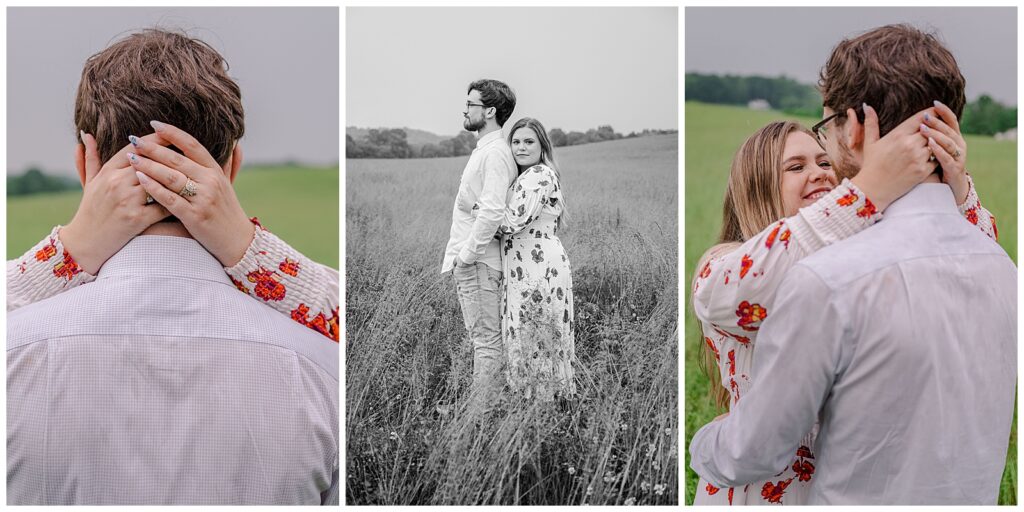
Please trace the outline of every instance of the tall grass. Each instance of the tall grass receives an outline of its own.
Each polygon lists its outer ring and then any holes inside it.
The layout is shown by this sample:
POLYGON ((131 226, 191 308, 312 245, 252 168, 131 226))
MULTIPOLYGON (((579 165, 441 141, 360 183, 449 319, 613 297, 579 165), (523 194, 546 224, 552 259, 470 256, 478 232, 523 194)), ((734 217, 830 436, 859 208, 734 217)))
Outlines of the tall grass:
MULTIPOLYGON (((810 127, 817 119, 791 117, 777 112, 758 112, 743 108, 686 102, 686 170, 685 253, 686 283, 690 283, 699 257, 713 244, 720 228, 722 200, 732 157, 743 141, 757 129, 774 120, 791 119, 810 127)), ((1000 245, 1016 262, 1017 217, 1016 178, 1016 143, 985 137, 967 136, 968 166, 982 202, 997 218, 1000 245)), ((686 504, 692 504, 699 477, 688 466, 688 445, 696 431, 723 411, 717 411, 707 393, 709 383, 699 368, 699 346, 703 342, 687 296, 686 310, 685 395, 686 504)), ((1015 413, 999 499, 999 504, 1016 504, 1016 424, 1015 413)))
POLYGON ((351 160, 347 162, 346 270, 347 304, 347 503, 352 504, 678 504, 677 324, 676 137, 666 136, 592 144, 559 150, 558 155, 569 215, 566 228, 559 232, 572 265, 576 314, 577 396, 568 401, 543 403, 521 400, 506 389, 491 413, 477 420, 460 412, 469 391, 473 359, 451 277, 440 273, 440 263, 450 224, 451 210, 465 158, 414 160, 351 160))

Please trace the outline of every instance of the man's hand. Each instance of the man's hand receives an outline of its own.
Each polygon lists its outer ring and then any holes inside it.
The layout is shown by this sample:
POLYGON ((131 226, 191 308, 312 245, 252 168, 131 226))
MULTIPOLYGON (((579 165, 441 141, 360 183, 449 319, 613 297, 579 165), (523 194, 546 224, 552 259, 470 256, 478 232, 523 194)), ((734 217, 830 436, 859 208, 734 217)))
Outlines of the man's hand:
MULTIPOLYGON (((928 160, 932 152, 926 138, 920 136, 921 127, 926 115, 936 116, 935 108, 930 107, 915 114, 900 124, 884 137, 880 138, 877 112, 871 107, 865 104, 863 108, 865 116, 862 166, 860 172, 851 180, 871 201, 880 212, 894 201, 922 182, 933 173, 937 164, 934 160, 928 160)), ((848 112, 849 119, 855 119, 855 114, 851 108, 848 112)))
MULTIPOLYGON (((84 159, 84 173, 83 196, 77 212, 71 221, 61 228, 58 236, 65 248, 85 272, 95 275, 107 259, 122 248, 127 242, 151 225, 167 217, 170 213, 159 204, 146 204, 146 192, 140 185, 126 158, 132 145, 126 145, 105 164, 101 165, 95 138, 90 134, 82 132, 79 158, 84 159)), ((145 143, 156 146, 164 143, 155 133, 144 137, 145 143)))

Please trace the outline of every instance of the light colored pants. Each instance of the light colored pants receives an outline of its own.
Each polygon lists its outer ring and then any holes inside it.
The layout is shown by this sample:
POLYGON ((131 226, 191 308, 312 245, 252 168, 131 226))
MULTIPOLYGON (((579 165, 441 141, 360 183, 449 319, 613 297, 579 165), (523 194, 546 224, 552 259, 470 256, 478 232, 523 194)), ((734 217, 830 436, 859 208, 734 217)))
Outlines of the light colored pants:
POLYGON ((473 378, 469 402, 469 408, 480 411, 489 410, 503 384, 503 352, 501 336, 500 304, 502 273, 482 263, 478 262, 472 265, 452 269, 465 325, 474 350, 473 378))

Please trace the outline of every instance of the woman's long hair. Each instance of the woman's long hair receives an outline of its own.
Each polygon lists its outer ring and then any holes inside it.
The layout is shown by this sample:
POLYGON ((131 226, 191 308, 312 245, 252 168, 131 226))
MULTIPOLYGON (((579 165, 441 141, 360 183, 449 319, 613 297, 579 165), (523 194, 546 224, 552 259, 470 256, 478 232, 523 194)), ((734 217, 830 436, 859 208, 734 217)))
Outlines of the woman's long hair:
MULTIPOLYGON (((535 118, 524 117, 515 122, 509 132, 507 141, 510 146, 517 130, 521 128, 529 128, 536 134, 541 147, 541 154, 540 163, 545 165, 552 169, 558 181, 559 187, 562 186, 559 172, 553 152, 553 146, 547 132, 542 124, 535 118)), ((556 221, 556 227, 560 230, 566 217, 567 207, 565 201, 565 194, 563 189, 562 194, 562 213, 556 221)), ((517 173, 521 174, 525 169, 520 168, 517 173)))
MULTIPOLYGON (((714 257, 729 252, 776 221, 785 217, 781 192, 782 160, 787 138, 791 133, 802 132, 814 137, 810 130, 795 122, 772 122, 751 135, 743 144, 734 156, 723 202, 723 221, 717 243, 704 254, 698 263, 694 278, 695 282, 703 266, 714 257)), ((707 345, 702 331, 700 343, 700 367, 710 381, 709 394, 718 408, 727 410, 729 403, 729 391, 723 387, 715 355, 707 345)))

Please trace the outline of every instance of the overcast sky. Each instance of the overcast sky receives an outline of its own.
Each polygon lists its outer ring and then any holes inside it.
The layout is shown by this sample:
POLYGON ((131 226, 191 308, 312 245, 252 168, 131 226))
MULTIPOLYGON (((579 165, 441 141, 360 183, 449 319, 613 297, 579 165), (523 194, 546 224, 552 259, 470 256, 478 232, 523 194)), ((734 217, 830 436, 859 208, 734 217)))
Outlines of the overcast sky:
POLYGON ((816 85, 819 72, 835 45, 844 38, 857 35, 878 26, 897 23, 909 23, 921 29, 937 32, 940 39, 954 55, 967 81, 966 92, 970 101, 985 93, 1006 105, 1017 105, 1017 9, 1010 7, 965 8, 943 7, 881 8, 811 8, 807 7, 743 8, 707 8, 691 7, 685 9, 685 71, 709 73, 776 76, 784 74, 801 82, 816 85))
POLYGON ((349 7, 346 12, 346 125, 364 127, 410 127, 450 136, 461 131, 467 84, 478 78, 500 79, 510 85, 517 95, 517 105, 508 126, 518 117, 537 117, 547 128, 584 131, 607 123, 620 133, 645 129, 677 129, 678 116, 678 12, 676 8, 539 7, 385 8, 349 7))
POLYGON ((41 166, 45 171, 72 173, 75 130, 73 123, 74 99, 85 60, 129 33, 156 25, 180 29, 207 42, 225 57, 230 67, 229 75, 240 84, 247 126, 242 142, 246 163, 294 161, 328 165, 339 162, 339 29, 337 8, 117 8, 7 8, 7 173, 21 173, 30 165, 41 166))

